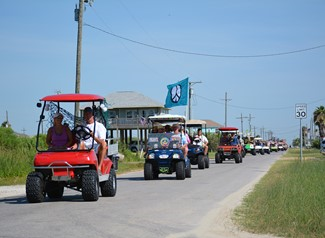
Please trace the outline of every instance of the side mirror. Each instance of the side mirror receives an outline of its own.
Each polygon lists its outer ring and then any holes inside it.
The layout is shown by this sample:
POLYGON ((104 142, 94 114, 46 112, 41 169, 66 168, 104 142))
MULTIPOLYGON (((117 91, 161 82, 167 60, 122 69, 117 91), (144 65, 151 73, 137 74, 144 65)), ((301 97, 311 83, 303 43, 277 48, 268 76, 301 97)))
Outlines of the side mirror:
POLYGON ((100 104, 100 108, 101 108, 103 112, 105 112, 109 109, 103 104, 104 103, 100 104))

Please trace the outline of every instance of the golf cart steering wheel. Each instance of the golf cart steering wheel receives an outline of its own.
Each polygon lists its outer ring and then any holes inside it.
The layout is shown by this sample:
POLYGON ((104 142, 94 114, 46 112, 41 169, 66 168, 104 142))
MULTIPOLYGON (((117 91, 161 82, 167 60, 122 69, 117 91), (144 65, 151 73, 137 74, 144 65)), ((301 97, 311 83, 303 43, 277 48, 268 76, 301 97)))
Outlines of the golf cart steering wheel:
POLYGON ((90 138, 91 136, 91 131, 88 127, 81 125, 79 125, 74 128, 75 134, 77 140, 86 140, 90 138))

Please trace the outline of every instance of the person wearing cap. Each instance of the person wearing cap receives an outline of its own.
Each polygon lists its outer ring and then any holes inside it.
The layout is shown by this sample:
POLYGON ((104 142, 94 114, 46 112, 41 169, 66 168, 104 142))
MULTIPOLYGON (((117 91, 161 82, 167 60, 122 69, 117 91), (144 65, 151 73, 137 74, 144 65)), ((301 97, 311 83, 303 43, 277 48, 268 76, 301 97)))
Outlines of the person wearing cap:
POLYGON ((101 174, 101 167, 105 157, 107 148, 106 141, 106 135, 107 131, 104 125, 101 123, 94 120, 93 110, 89 107, 84 108, 84 118, 86 122, 86 126, 90 129, 91 133, 90 132, 91 137, 83 142, 83 144, 81 148, 85 147, 85 148, 89 149, 92 147, 93 141, 94 139, 94 149, 95 151, 98 155, 98 161, 99 171, 101 174))
POLYGON ((188 146, 186 136, 180 132, 180 125, 178 124, 174 124, 172 127, 174 135, 175 134, 180 135, 181 139, 181 148, 183 152, 184 156, 184 158, 186 158, 188 153, 188 146))
POLYGON ((54 122, 53 121, 53 126, 49 128, 47 133, 46 142, 50 150, 53 149, 53 150, 58 149, 66 149, 70 147, 71 147, 73 139, 72 134, 72 133, 67 125, 63 125, 62 123, 63 119, 63 115, 58 112, 54 114, 53 118, 54 122))

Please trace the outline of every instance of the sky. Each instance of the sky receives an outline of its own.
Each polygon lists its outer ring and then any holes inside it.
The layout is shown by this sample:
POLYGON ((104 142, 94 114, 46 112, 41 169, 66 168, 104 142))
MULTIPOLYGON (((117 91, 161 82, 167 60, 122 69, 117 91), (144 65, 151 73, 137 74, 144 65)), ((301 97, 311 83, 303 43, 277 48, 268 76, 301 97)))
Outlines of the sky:
MULTIPOLYGON (((81 77, 80 92, 98 94, 104 96, 117 91, 136 91, 164 104, 167 93, 167 85, 175 83, 188 77, 193 83, 192 119, 209 119, 230 126, 241 128, 241 114, 243 118, 243 131, 249 130, 249 122, 247 117, 251 116, 250 126, 258 133, 272 131, 274 137, 286 139, 290 143, 299 136, 300 120, 295 118, 295 104, 300 103, 307 103, 307 119, 301 119, 302 126, 310 127, 314 110, 325 103, 325 68, 324 64, 325 50, 325 0, 274 0, 270 1, 250 0, 205 0, 199 1, 177 0, 95 0, 92 6, 85 4, 82 44, 81 77), (227 92, 227 108, 224 98, 227 92)), ((0 123, 5 122, 7 112, 9 121, 16 133, 37 134, 37 123, 40 112, 36 105, 40 98, 50 94, 75 92, 76 71, 77 33, 78 22, 74 21, 74 10, 79 0, 37 1, 16 0, 8 1, 0 0, 0 81, 1 85, 0 102, 0 123)), ((172 107, 171 114, 185 114, 186 106, 172 107)))

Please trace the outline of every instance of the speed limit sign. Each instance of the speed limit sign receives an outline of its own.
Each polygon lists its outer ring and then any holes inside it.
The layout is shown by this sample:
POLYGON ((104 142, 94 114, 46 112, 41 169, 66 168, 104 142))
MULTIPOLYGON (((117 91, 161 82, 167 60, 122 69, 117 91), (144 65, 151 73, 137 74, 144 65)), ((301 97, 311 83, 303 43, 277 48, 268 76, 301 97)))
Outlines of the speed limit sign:
POLYGON ((296 119, 306 119, 307 117, 307 104, 296 104, 295 109, 296 109, 295 111, 295 115, 296 119))

